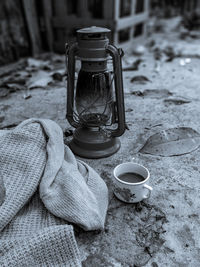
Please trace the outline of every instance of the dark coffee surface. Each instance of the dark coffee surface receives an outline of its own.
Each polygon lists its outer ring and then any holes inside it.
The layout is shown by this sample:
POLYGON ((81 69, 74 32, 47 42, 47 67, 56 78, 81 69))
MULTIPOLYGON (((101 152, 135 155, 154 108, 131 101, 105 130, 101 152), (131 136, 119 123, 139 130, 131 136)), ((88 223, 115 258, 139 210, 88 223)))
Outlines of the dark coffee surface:
POLYGON ((135 173, 131 172, 127 172, 122 174, 121 174, 117 177, 121 180, 129 183, 136 183, 144 181, 145 179, 142 175, 135 173))

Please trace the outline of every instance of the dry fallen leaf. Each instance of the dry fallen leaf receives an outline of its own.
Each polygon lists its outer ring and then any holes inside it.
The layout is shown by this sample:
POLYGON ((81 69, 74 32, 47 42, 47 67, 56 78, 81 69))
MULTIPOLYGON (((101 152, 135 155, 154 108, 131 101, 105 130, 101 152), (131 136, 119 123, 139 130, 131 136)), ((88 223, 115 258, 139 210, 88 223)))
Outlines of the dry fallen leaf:
POLYGON ((41 70, 37 71, 39 72, 33 73, 33 76, 28 80, 26 84, 29 89, 38 88, 45 88, 51 81, 52 83, 52 79, 53 79, 49 73, 45 71, 41 70))
POLYGON ((139 69, 139 67, 140 63, 144 60, 138 59, 137 60, 132 63, 132 64, 128 66, 123 68, 123 71, 135 71, 139 69))
POLYGON ((142 97, 144 96, 143 92, 139 91, 132 91, 131 94, 142 97))
POLYGON ((2 123, 4 121, 5 117, 6 116, 0 116, 0 123, 2 123))
POLYGON ((49 61, 40 60, 32 58, 28 58, 27 63, 29 67, 40 68, 41 68, 45 67, 49 65, 49 61))
POLYGON ((163 100, 166 105, 168 106, 169 105, 174 105, 172 104, 176 105, 180 105, 190 103, 191 101, 186 99, 178 98, 167 98, 169 99, 165 99, 163 100))
POLYGON ((132 91, 131 94, 141 97, 158 98, 168 97, 174 94, 171 93, 171 92, 166 89, 147 89, 143 91, 132 91))
POLYGON ((166 89, 147 89, 143 91, 144 96, 150 97, 152 98, 156 98, 167 97, 172 95, 172 93, 166 89))
POLYGON ((164 156, 176 156, 186 154, 191 152, 197 149, 200 145, 200 134, 191 128, 185 127, 182 127, 178 128, 173 128, 161 131, 151 136, 147 141, 140 151, 140 152, 144 154, 148 154, 164 156))
POLYGON ((65 62, 65 55, 54 54, 52 55, 51 56, 51 61, 55 63, 61 63, 65 62))
POLYGON ((20 90, 24 90, 24 85, 21 85, 17 83, 9 83, 5 85, 10 89, 10 92, 14 92, 20 90))
POLYGON ((25 100, 30 99, 32 97, 31 94, 24 94, 23 97, 25 100))
POLYGON ((19 71, 15 73, 15 77, 24 77, 25 78, 30 77, 30 73, 26 71, 22 70, 23 71, 19 71))
POLYGON ((51 75, 54 80, 58 81, 62 81, 62 80, 66 73, 65 74, 65 69, 61 68, 63 69, 58 69, 54 71, 51 71, 50 75, 51 75))
POLYGON ((134 76, 131 80, 132 83, 142 84, 146 84, 147 82, 151 82, 146 76, 140 75, 138 76, 134 76))
POLYGON ((9 95, 10 92, 8 88, 2 87, 0 89, 0 98, 3 97, 7 97, 5 96, 9 95))

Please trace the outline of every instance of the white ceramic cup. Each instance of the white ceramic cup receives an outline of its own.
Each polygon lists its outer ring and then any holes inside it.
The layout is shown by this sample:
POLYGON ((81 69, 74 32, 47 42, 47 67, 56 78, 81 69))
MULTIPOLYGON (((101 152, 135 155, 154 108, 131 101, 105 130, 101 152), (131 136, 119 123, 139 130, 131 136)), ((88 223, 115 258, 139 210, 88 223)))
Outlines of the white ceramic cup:
POLYGON ((127 162, 118 165, 115 167, 113 172, 114 192, 115 196, 122 201, 129 203, 136 203, 141 201, 150 197, 152 189, 152 187, 147 184, 149 180, 150 176, 150 174, 147 168, 137 163, 131 162, 127 162), (119 176, 125 173, 136 173, 142 176, 144 179, 143 181, 135 183, 126 182, 120 179, 119 176))

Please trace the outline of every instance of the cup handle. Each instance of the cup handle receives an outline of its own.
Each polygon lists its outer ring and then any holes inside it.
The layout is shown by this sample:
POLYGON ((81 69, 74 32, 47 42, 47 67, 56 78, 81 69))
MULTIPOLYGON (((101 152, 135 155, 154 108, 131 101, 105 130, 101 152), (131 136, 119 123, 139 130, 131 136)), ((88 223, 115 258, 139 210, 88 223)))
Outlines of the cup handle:
POLYGON ((151 193, 151 191, 154 189, 152 187, 146 184, 145 184, 142 186, 148 190, 148 194, 146 195, 144 195, 144 199, 148 199, 150 197, 151 193))

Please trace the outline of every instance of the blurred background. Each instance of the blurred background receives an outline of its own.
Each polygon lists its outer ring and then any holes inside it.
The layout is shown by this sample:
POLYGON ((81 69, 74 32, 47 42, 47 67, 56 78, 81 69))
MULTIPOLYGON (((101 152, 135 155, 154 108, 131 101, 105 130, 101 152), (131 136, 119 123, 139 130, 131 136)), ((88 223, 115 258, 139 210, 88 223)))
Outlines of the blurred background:
POLYGON ((64 53, 64 44, 74 40, 76 30, 85 27, 93 25, 106 27, 111 29, 112 33, 109 37, 114 44, 125 49, 129 49, 139 43, 154 32, 163 32, 163 19, 168 19, 172 20, 176 17, 176 29, 180 31, 181 36, 183 37, 193 31, 193 36, 200 28, 200 0, 116 0, 0 0, 0 66, 17 60, 22 57, 34 56, 47 51, 59 53, 64 53))

